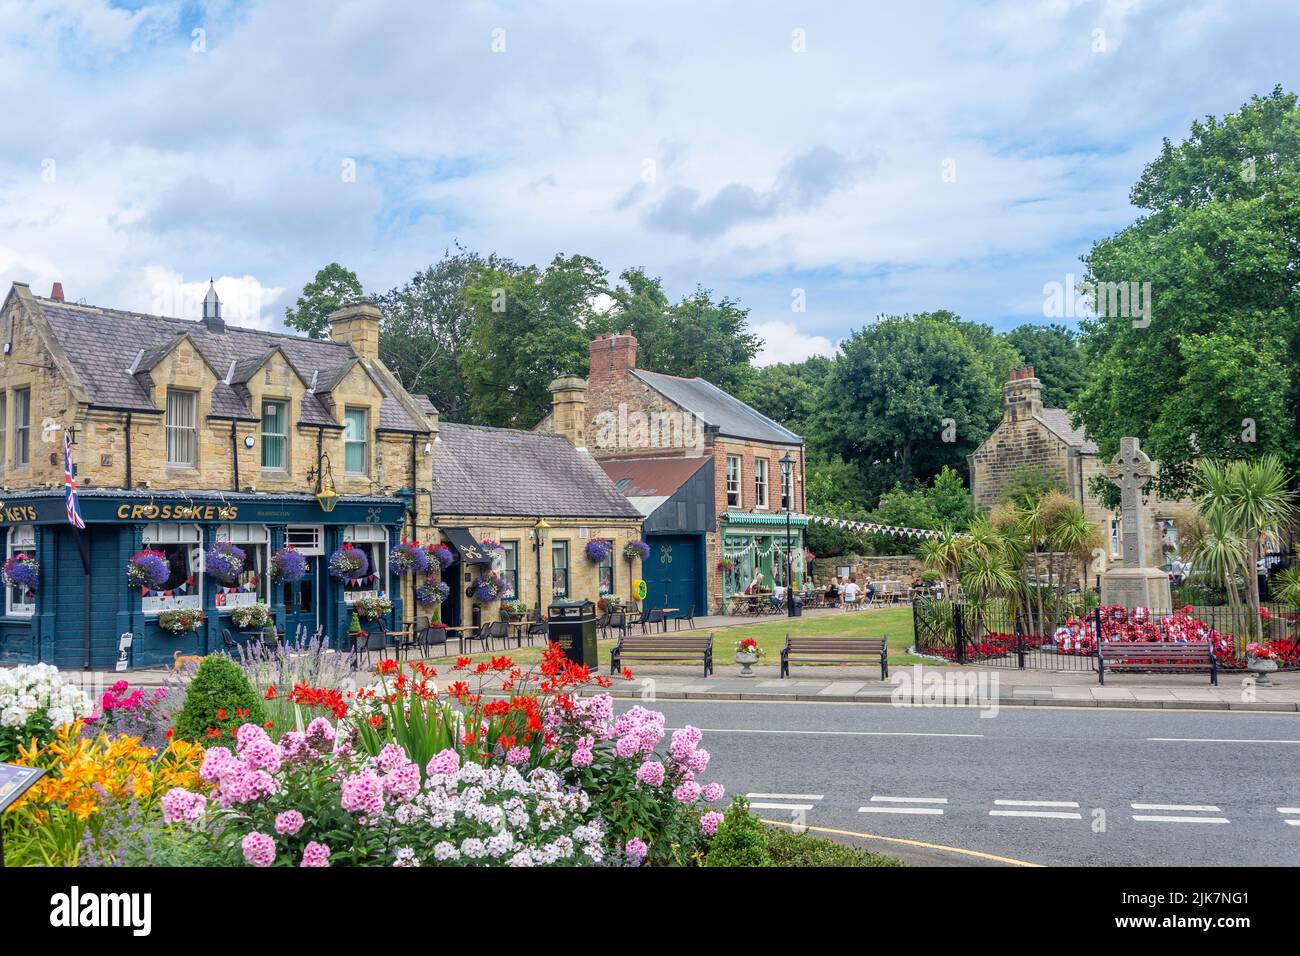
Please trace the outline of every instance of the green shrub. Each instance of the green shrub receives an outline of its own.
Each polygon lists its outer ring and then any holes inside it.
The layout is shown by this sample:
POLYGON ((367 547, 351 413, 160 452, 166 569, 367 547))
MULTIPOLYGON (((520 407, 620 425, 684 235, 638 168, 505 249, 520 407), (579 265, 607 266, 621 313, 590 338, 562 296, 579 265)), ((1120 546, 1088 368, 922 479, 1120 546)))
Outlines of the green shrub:
POLYGON ((784 867, 895 867, 903 865, 896 859, 876 854, 859 848, 838 843, 832 840, 778 829, 768 831, 768 850, 773 866, 784 867))
POLYGON ((239 666, 223 655, 210 655, 203 660, 188 687, 184 701, 175 721, 175 736, 180 739, 207 745, 219 743, 230 744, 237 727, 246 722, 264 724, 266 717, 262 702, 239 666), (220 732, 217 736, 209 733, 214 728, 220 732))
POLYGON ((765 867, 773 865, 768 850, 768 831, 758 818, 749 812, 747 800, 737 796, 727 810, 710 845, 703 865, 710 867, 765 867))

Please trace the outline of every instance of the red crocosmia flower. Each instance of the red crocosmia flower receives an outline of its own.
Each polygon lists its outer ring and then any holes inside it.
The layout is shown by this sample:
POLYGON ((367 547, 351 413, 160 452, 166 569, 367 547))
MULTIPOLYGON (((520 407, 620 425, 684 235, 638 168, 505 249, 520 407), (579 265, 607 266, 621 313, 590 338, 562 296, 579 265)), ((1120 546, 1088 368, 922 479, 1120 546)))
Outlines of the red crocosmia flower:
POLYGON ((264 722, 264 729, 270 730, 274 728, 275 724, 272 720, 268 720, 264 722))
POLYGON ((513 662, 509 657, 493 657, 491 660, 491 666, 493 670, 500 671, 508 670, 514 667, 513 662))
POLYGON ((249 716, 250 712, 248 708, 240 708, 236 707, 236 713, 237 717, 242 718, 246 718, 249 716))
POLYGON ((207 731, 207 736, 210 738, 219 738, 221 735, 221 731, 217 728, 209 728, 207 731))
POLYGON ((458 657, 454 666, 454 669, 463 669, 469 667, 473 661, 468 657, 458 657))
POLYGON ((629 681, 633 679, 633 672, 628 668, 624 668, 622 672, 622 676, 625 680, 629 680, 629 681))
POLYGON ((378 728, 382 726, 383 720, 382 715, 375 714, 370 717, 369 721, 373 727, 378 728))
POLYGON ((227 719, 227 713, 226 709, 222 708, 217 710, 217 715, 218 719, 223 721, 227 719))
POLYGON ((275 684, 268 685, 268 687, 264 695, 264 700, 272 700, 276 699, 277 693, 275 684))
POLYGON ((400 666, 398 662, 394 659, 383 659, 378 663, 377 672, 381 675, 385 675, 399 672, 400 666))
POLYGON ((510 704, 506 701, 498 699, 491 702, 484 708, 484 713, 488 718, 508 715, 510 712, 510 704))
POLYGON ((467 732, 463 737, 462 742, 464 746, 473 746, 477 740, 477 735, 471 732, 467 732))
POLYGON ((173 738, 175 732, 173 728, 168 728, 166 734, 166 738, 169 740, 173 738))

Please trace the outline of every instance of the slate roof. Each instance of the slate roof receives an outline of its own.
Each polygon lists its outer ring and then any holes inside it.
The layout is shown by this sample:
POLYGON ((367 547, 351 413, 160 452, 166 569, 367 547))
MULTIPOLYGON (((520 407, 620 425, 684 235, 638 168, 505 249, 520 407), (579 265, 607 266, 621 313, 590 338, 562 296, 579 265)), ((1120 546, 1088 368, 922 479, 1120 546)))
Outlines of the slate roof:
POLYGON ((640 520, 641 513, 620 493, 588 452, 576 450, 564 437, 556 434, 441 422, 433 451, 432 515, 480 515, 615 518, 640 520))
MULTIPOLYGON (((221 333, 212 332, 200 321, 150 315, 32 297, 96 406, 158 412, 151 399, 148 372, 180 338, 187 335, 219 378, 212 397, 212 417, 255 420, 259 417, 249 406, 249 393, 242 385, 273 349, 278 347, 307 386, 318 372, 317 390, 302 397, 300 423, 340 427, 322 398, 359 359, 351 344, 244 328, 227 324, 221 333), (143 346, 147 352, 135 376, 128 371, 143 346), (231 385, 224 382, 233 361, 236 367, 231 385)), ((382 397, 379 429, 427 434, 429 425, 413 417, 386 382, 376 377, 382 397)))
POLYGON ((632 368, 631 373, 681 407, 699 416, 707 425, 716 426, 720 436, 785 444, 801 444, 804 439, 728 393, 701 378, 684 378, 632 368))
POLYGON ((1056 435, 1072 447, 1078 448, 1081 452, 1095 454, 1099 451, 1098 446, 1087 437, 1083 428, 1073 428, 1070 423, 1070 413, 1064 409, 1044 407, 1036 418, 1056 435))

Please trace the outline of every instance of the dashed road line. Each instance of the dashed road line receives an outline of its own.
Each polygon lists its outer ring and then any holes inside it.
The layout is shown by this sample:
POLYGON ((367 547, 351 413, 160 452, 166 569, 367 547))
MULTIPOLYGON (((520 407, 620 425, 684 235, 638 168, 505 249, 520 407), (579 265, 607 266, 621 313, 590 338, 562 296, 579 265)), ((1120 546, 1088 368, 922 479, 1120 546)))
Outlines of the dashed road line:
POLYGON ((874 795, 870 798, 872 802, 907 803, 930 804, 946 804, 949 802, 947 798, 935 797, 910 797, 894 796, 874 795))
POLYGON ((1155 815, 1133 815, 1132 820, 1139 822, 1195 823, 1206 824, 1230 824, 1230 819, 1223 817, 1210 817, 1155 815))
POLYGON ((1222 812, 1219 806, 1211 805, 1188 805, 1131 803, 1130 807, 1135 810, 1152 811, 1178 811, 1215 813, 1222 812))
POLYGON ((798 811, 807 811, 814 808, 814 803, 796 802, 785 801, 821 801, 825 795, 817 794, 796 794, 751 792, 746 794, 746 799, 750 801, 750 807, 758 809, 798 811))
POLYGON ((1072 801, 1037 801, 1002 799, 993 800, 995 806, 1029 807, 1052 808, 1068 808, 1076 809, 1080 806, 1078 802, 1072 801))
POLYGON ((1081 820, 1082 816, 1079 812, 1065 811, 1025 810, 995 810, 989 811, 989 816, 1000 817, 1036 818, 1054 819, 1081 820))
POLYGON ((863 806, 858 808, 858 813, 874 813, 908 815, 935 815, 940 816, 944 814, 944 809, 940 807, 914 806, 863 806))

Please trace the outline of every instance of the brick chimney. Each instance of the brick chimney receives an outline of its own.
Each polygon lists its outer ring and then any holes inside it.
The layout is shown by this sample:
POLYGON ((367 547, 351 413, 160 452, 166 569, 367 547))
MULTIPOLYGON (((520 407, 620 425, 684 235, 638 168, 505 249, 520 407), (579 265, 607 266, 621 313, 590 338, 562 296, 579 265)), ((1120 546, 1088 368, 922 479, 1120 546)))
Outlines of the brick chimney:
POLYGON ((330 327, 330 338, 337 342, 349 343, 363 360, 377 361, 379 356, 379 330, 381 315, 379 308, 370 301, 349 304, 330 314, 328 319, 330 327))
POLYGON ((53 282, 50 298, 55 301, 62 302, 64 301, 64 294, 61 282, 53 282))
POLYGON ((1008 382, 1004 386, 1004 418, 1014 421, 1025 420, 1040 414, 1043 408, 1041 393, 1042 385, 1040 380, 1035 377, 1034 367, 1028 366, 1011 371, 1008 382))
POLYGON ((604 336, 599 336, 589 344, 590 368, 589 380, 593 385, 617 382, 624 379, 628 370, 636 368, 638 341, 629 331, 604 336))
POLYGON ((586 449, 586 394, 588 387, 588 381, 579 376, 568 375, 559 377, 552 381, 549 386, 552 397, 552 431, 563 436, 577 449, 586 449))

